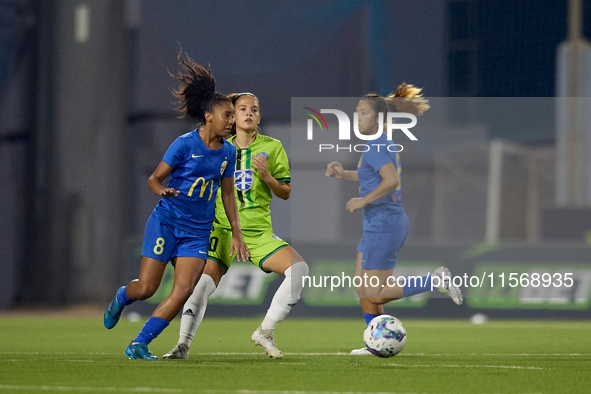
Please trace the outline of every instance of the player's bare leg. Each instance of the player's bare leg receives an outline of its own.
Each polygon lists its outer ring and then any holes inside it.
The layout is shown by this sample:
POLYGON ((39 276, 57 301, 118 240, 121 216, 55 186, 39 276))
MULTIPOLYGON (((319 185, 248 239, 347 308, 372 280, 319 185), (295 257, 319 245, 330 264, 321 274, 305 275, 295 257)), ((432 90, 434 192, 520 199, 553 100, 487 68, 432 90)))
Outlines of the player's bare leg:
POLYGON ((193 257, 178 257, 174 259, 175 267, 173 287, 169 296, 160 303, 137 336, 126 349, 125 354, 130 358, 148 359, 152 360, 158 359, 149 352, 147 345, 162 332, 181 309, 183 305, 192 293, 193 289, 202 273, 205 263, 204 259, 193 257))
POLYGON ((164 299, 153 312, 152 316, 171 321, 179 312, 182 308, 184 304, 193 292, 194 288, 202 274, 205 263, 204 259, 192 257, 177 257, 175 260, 175 269, 173 287, 169 296, 164 299))
POLYGON ((127 286, 122 286, 119 290, 106 310, 104 316, 104 324, 106 328, 110 329, 114 327, 119 320, 124 307, 138 300, 143 300, 152 296, 158 288, 162 279, 166 266, 165 262, 160 261, 144 256, 142 256, 139 278, 131 281, 127 286))

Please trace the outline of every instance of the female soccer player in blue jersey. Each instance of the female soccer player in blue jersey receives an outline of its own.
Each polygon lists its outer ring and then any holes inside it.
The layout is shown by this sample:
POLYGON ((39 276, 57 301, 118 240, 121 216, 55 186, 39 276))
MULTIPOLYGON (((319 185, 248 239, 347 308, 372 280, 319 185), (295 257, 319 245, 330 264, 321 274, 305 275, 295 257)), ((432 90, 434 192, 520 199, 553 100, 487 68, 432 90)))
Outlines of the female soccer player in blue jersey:
MULTIPOLYGON (((286 200, 290 197, 291 188, 288 158, 279 140, 260 134, 258 128, 261 117, 259 99, 251 93, 239 93, 230 96, 235 107, 235 124, 236 134, 228 140, 237 147, 237 158, 235 170, 235 192, 245 241, 251 253, 251 262, 266 272, 273 272, 286 276, 276 292, 264 320, 251 336, 252 342, 263 347, 268 356, 276 359, 284 357, 282 353, 276 346, 273 331, 277 324, 284 319, 299 299, 302 290, 301 277, 308 274, 308 267, 300 255, 286 242, 274 235, 269 207, 273 194, 286 200)), ((216 210, 216 218, 211 236, 210 251, 204 272, 193 293, 185 305, 181 321, 179 343, 162 358, 183 359, 188 358, 188 351, 197 329, 203 319, 208 298, 217 287, 222 277, 230 267, 233 258, 227 253, 230 227, 224 213, 224 208, 218 203, 216 210)))
POLYGON ((238 259, 247 260, 249 252, 243 240, 233 190, 233 170, 236 158, 236 148, 223 138, 230 133, 233 123, 233 105, 227 97, 215 92, 215 81, 210 72, 189 57, 185 60, 181 50, 178 59, 184 72, 175 77, 181 82, 180 88, 173 91, 177 99, 182 117, 191 117, 198 122, 199 128, 176 139, 168 149, 162 160, 148 180, 150 191, 162 197, 149 218, 145 229, 139 278, 120 288, 104 314, 104 324, 109 330, 116 325, 124 307, 137 300, 143 300, 152 296, 159 287, 167 262, 171 260, 175 270, 173 287, 169 296, 159 304, 140 332, 124 352, 129 358, 142 359, 157 359, 148 349, 148 344, 161 333, 178 313, 191 294, 203 271, 209 248, 209 238, 215 214, 214 210, 218 187, 222 189, 222 200, 231 229, 230 253, 236 252, 238 259), (161 184, 169 174, 170 179, 166 188, 161 184))
MULTIPOLYGON (((372 147, 383 146, 381 150, 373 149, 362 154, 356 171, 345 171, 339 162, 328 163, 326 175, 338 179, 344 179, 360 183, 360 197, 349 200, 345 207, 350 213, 363 208, 363 236, 357 248, 355 276, 379 277, 379 283, 376 287, 360 287, 356 288, 367 325, 375 317, 384 313, 383 305, 388 302, 432 290, 431 283, 443 293, 450 296, 457 305, 461 304, 462 300, 460 289, 451 285, 449 270, 442 266, 432 273, 440 278, 432 283, 432 275, 425 276, 419 281, 409 281, 403 285, 388 284, 387 279, 392 276, 398 252, 404 243, 408 232, 409 223, 402 204, 400 178, 401 169, 399 153, 389 152, 385 147, 393 143, 388 140, 385 132, 380 137, 372 141, 372 147)), ((379 113, 383 113, 386 120, 386 112, 404 112, 420 115, 429 108, 428 101, 422 97, 421 90, 412 85, 402 84, 395 93, 384 98, 375 94, 365 95, 357 106, 359 132, 366 135, 373 135, 386 126, 379 124, 379 113)), ((353 350, 350 354, 361 355, 372 354, 365 348, 353 350)))

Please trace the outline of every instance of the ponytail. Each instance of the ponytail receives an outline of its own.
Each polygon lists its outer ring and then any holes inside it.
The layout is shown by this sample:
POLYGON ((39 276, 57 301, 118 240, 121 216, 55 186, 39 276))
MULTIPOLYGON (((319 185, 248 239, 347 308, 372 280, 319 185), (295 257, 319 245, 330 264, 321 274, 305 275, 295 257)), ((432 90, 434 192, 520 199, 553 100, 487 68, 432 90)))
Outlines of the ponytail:
POLYGON ((362 99, 369 101, 372 108, 376 113, 397 112, 403 112, 410 113, 416 116, 420 116, 421 115, 430 108, 429 101, 422 96, 422 88, 418 88, 410 84, 403 83, 397 88, 395 93, 390 93, 388 96, 384 97, 374 93, 365 95, 362 99))
POLYGON ((178 99, 175 110, 180 112, 179 118, 184 118, 189 117, 202 124, 205 123, 205 112, 212 112, 214 106, 222 102, 230 102, 230 99, 216 91, 216 83, 214 78, 209 69, 205 69, 202 65, 198 64, 187 55, 185 59, 181 48, 177 58, 182 70, 177 76, 169 73, 170 76, 182 82, 178 89, 171 89, 174 96, 178 99))
POLYGON ((418 88, 411 84, 402 83, 396 90, 394 94, 389 95, 384 99, 389 109, 398 112, 403 112, 410 113, 416 116, 420 116, 421 115, 430 108, 429 101, 423 97, 422 88, 418 88))

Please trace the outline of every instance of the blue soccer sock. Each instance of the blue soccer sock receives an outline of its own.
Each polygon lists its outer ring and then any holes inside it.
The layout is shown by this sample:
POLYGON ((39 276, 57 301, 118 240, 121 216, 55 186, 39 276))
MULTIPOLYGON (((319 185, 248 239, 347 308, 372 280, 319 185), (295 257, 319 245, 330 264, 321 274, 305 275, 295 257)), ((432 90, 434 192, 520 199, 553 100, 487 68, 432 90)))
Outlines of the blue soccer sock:
POLYGON ((411 278, 406 278, 406 283, 404 287, 403 286, 403 291, 404 297, 408 297, 424 292, 431 291, 432 287, 432 276, 431 275, 427 276, 423 276, 414 280, 409 279, 411 278))
POLYGON ((160 318, 154 317, 150 317, 143 327, 138 335, 133 342, 142 342, 148 344, 154 339, 169 325, 168 321, 160 318))
POLYGON ((374 314, 364 313, 363 315, 366 322, 366 325, 368 325, 371 320, 376 317, 380 315, 381 314, 374 314))
POLYGON ((122 306, 126 306, 131 304, 137 300, 130 300, 126 294, 126 287, 127 286, 123 287, 119 290, 118 291, 116 295, 117 302, 122 306))

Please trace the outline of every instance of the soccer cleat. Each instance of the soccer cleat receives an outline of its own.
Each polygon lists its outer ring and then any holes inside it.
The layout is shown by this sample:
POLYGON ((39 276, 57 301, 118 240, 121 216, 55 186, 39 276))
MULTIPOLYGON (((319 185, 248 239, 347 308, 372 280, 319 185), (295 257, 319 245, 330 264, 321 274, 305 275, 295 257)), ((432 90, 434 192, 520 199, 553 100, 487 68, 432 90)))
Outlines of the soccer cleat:
POLYGON ((158 360, 158 357, 152 355, 152 354, 148 349, 147 344, 142 342, 131 342, 127 348, 125 352, 126 356, 130 359, 158 360))
POLYGON ((442 266, 433 271, 433 276, 438 276, 440 279, 440 286, 437 286, 439 291, 444 294, 452 298, 455 304, 461 305, 463 301, 461 290, 459 287, 453 285, 450 272, 446 267, 442 266))
POLYGON ((369 355, 373 355, 368 349, 367 347, 363 347, 365 348, 355 349, 350 352, 351 355, 364 356, 369 355))
POLYGON ((188 355, 189 347, 183 343, 179 343, 169 352, 161 357, 164 359, 187 359, 188 355))
MULTIPOLYGON (((113 328, 118 322, 121 316, 121 313, 124 307, 124 306, 120 305, 117 299, 117 294, 116 294, 106 310, 104 314, 104 326, 108 329, 113 328)), ((123 286, 119 288, 117 293, 126 287, 123 286)))
POLYGON ((283 354, 277 347, 274 338, 273 329, 266 330, 262 330, 260 326, 253 332, 250 340, 256 344, 254 345, 261 346, 264 348, 267 355, 272 358, 279 359, 283 358, 283 354))

